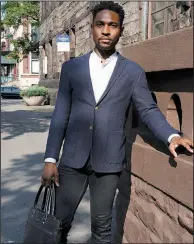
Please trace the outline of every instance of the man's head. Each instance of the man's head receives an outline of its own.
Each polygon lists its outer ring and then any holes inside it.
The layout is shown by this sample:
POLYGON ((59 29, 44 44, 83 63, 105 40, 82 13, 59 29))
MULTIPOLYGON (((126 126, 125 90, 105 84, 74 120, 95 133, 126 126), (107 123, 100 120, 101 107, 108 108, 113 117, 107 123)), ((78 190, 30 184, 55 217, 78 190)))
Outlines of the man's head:
POLYGON ((123 30, 124 11, 123 9, 120 5, 111 1, 102 1, 102 2, 94 7, 93 12, 93 20, 92 29, 93 39, 96 45, 97 49, 102 50, 102 51, 115 49, 115 47, 118 42, 123 30))

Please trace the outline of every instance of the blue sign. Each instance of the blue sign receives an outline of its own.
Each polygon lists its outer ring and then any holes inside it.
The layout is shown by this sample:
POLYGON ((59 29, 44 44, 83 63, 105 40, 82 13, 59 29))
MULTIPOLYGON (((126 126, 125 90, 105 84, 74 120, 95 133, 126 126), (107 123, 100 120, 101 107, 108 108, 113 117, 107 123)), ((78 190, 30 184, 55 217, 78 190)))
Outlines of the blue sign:
POLYGON ((70 40, 70 37, 66 34, 59 34, 58 36, 57 34, 57 38, 56 42, 68 42, 69 44, 70 40))

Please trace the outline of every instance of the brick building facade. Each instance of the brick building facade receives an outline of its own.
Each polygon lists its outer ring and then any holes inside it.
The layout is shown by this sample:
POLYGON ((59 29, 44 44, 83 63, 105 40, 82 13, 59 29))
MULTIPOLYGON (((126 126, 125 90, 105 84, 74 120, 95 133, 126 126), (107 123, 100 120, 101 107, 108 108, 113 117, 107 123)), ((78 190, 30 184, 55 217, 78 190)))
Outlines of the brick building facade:
MULTIPOLYGON (((126 148, 128 160, 128 167, 123 173, 119 186, 119 193, 116 200, 117 218, 117 232, 114 241, 122 240, 127 243, 193 243, 193 157, 180 150, 178 159, 174 160, 169 156, 168 149, 155 138, 142 123, 136 112, 132 108, 126 126, 126 148)), ((152 92, 153 97, 171 125, 180 130, 188 137, 193 138, 193 102, 192 83, 193 53, 192 3, 188 2, 128 2, 120 2, 126 13, 124 24, 125 30, 117 46, 118 51, 124 56, 140 64, 146 71, 149 86, 152 92)), ((50 104, 54 104, 59 80, 61 66, 63 62, 69 59, 86 53, 92 49, 94 45, 92 40, 90 27, 92 18, 91 11, 97 2, 41 2, 40 55, 40 83, 48 86, 51 96, 50 104), (57 52, 56 37, 58 33, 66 33, 70 36, 71 44, 71 49, 69 53, 57 52)))

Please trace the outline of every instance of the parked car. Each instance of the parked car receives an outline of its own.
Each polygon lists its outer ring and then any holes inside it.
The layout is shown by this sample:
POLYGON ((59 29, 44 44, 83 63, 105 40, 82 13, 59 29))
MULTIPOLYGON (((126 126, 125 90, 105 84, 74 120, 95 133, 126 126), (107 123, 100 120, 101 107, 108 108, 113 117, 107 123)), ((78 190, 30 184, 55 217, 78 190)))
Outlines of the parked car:
POLYGON ((16 87, 6 86, 1 86, 1 98, 9 98, 7 97, 21 98, 20 95, 20 89, 16 87))

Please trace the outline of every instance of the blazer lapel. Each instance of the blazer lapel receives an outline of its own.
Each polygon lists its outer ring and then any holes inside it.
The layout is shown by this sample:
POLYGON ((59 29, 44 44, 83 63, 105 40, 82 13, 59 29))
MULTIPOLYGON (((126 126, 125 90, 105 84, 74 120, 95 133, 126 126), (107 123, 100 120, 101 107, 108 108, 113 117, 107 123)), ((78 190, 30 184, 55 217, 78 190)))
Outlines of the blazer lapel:
POLYGON ((91 92, 92 98, 94 100, 94 104, 95 102, 96 104, 95 97, 92 84, 90 73, 89 61, 90 55, 93 52, 91 51, 85 55, 85 59, 82 66, 83 73, 85 77, 85 79, 87 83, 89 91, 91 92))
POLYGON ((91 93, 92 98, 94 102, 96 105, 100 103, 104 98, 107 94, 116 81, 120 75, 122 71, 126 64, 126 59, 118 53, 118 59, 112 74, 108 84, 104 92, 98 102, 96 103, 95 97, 92 84, 90 73, 89 61, 90 55, 93 52, 91 51, 85 55, 85 59, 82 66, 82 70, 85 77, 86 83, 87 81, 88 88, 91 93))
POLYGON ((102 101, 109 91, 116 81, 120 75, 122 71, 126 64, 126 59, 118 53, 118 59, 112 74, 106 89, 105 90, 101 97, 97 103, 98 104, 102 101))

